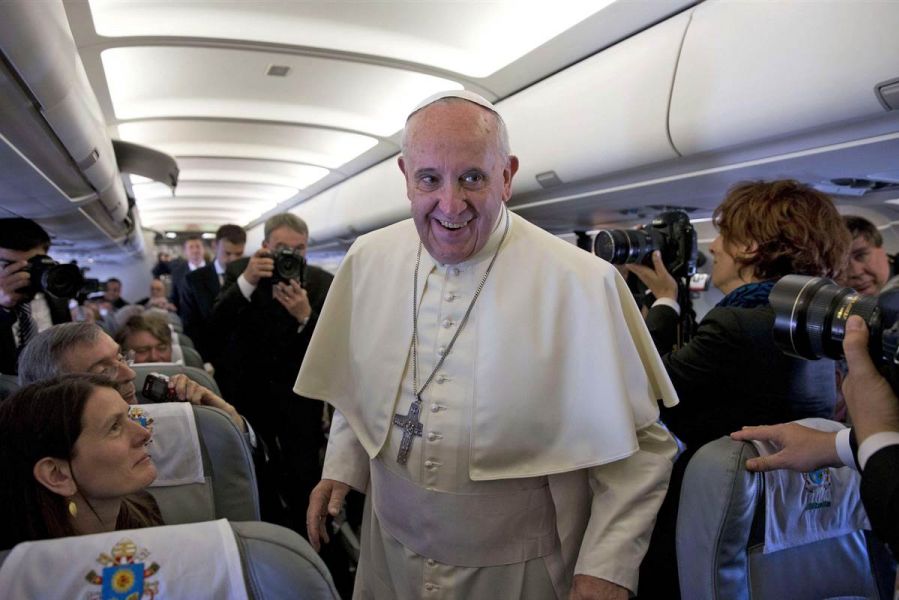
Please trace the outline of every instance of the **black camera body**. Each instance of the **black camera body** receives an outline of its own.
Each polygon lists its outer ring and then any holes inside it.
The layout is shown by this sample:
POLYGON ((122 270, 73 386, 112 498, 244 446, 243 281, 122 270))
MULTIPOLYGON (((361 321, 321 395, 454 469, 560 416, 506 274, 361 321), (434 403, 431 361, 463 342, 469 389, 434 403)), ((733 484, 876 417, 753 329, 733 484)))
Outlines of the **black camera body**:
POLYGON ((667 211, 659 214, 642 229, 624 230, 599 230, 594 241, 594 253, 601 258, 613 264, 640 263, 652 267, 652 252, 659 249, 664 264, 673 277, 680 279, 692 277, 695 272, 698 253, 696 233, 686 213, 682 211, 667 211))
POLYGON ((282 282, 288 283, 292 280, 296 280, 301 286, 305 287, 306 261, 300 251, 287 248, 283 248, 273 252, 271 256, 274 262, 273 274, 270 280, 272 285, 282 282))
POLYGON ((142 388, 142 393, 145 398, 152 402, 169 402, 178 400, 174 389, 169 387, 170 378, 166 375, 154 372, 147 375, 142 388))
POLYGON ((838 360, 844 357, 842 345, 846 322, 851 315, 859 315, 865 322, 869 331, 869 353, 874 363, 889 382, 895 391, 899 392, 899 288, 889 290, 877 296, 865 296, 848 287, 843 288, 828 278, 797 275, 787 275, 779 280, 770 293, 770 303, 775 312, 774 339, 778 346, 787 354, 801 358, 815 360, 825 357, 838 360))
POLYGON ((17 291, 32 298, 37 292, 42 292, 57 298, 72 298, 76 296, 83 285, 84 279, 79 266, 72 264, 61 264, 46 255, 41 254, 31 257, 28 261, 28 265, 23 269, 30 273, 30 285, 17 291))

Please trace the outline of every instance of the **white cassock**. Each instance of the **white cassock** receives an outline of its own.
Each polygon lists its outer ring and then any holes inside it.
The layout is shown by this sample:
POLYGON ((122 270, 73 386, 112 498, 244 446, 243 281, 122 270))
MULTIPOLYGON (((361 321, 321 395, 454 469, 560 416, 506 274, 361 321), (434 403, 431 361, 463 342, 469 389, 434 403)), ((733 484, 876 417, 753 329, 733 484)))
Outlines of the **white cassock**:
POLYGON ((636 590, 637 572, 667 486, 677 445, 658 421, 657 399, 672 407, 678 400, 637 307, 621 276, 607 263, 504 210, 484 249, 463 264, 439 265, 424 250, 419 273, 419 386, 427 379, 452 338, 502 237, 505 214, 510 217, 510 229, 471 316, 422 398, 422 437, 415 437, 406 465, 396 461, 403 430, 393 425, 394 413, 406 414, 412 401, 411 362, 413 275, 419 239, 410 219, 360 237, 348 252, 331 287, 294 388, 298 394, 332 403, 336 407, 322 478, 338 480, 367 493, 355 597, 383 599, 448 598, 566 598, 573 574, 588 574, 636 590))

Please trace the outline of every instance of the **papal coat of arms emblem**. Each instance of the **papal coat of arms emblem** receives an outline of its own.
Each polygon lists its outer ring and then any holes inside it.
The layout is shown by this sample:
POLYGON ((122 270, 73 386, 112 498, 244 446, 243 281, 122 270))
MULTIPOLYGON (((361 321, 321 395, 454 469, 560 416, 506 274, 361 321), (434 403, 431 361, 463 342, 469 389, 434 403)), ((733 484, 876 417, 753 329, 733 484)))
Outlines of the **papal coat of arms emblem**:
POLYGON ((131 539, 124 538, 113 547, 110 554, 101 553, 96 561, 104 567, 99 575, 94 569, 85 576, 89 583, 101 586, 101 591, 88 594, 88 600, 141 600, 145 598, 153 600, 158 592, 158 582, 148 581, 159 571, 160 566, 154 562, 147 566, 146 560, 150 553, 146 548, 139 549, 131 539))

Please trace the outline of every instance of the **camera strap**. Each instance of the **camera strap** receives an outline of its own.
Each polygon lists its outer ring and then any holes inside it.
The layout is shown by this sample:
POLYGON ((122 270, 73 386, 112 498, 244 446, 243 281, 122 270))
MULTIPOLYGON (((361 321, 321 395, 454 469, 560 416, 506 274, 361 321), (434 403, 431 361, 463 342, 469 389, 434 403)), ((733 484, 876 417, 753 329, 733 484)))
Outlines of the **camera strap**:
POLYGON ((506 208, 504 231, 495 251, 465 313, 445 350, 423 385, 419 388, 417 356, 417 346, 418 334, 417 330, 418 308, 418 279, 420 267, 422 248, 421 242, 419 243, 413 280, 413 304, 412 315, 413 335, 411 344, 413 389, 415 397, 407 414, 403 415, 398 413, 394 414, 394 424, 403 430, 403 435, 397 457, 398 464, 405 464, 414 438, 422 435, 422 424, 419 419, 422 402, 421 395, 429 385, 449 354, 467 321, 493 267, 508 233, 510 224, 510 217, 506 208))
POLYGON ((17 315, 18 331, 19 342, 18 349, 21 351, 34 336, 37 332, 36 323, 32 317, 31 302, 27 301, 16 306, 15 311, 17 315))

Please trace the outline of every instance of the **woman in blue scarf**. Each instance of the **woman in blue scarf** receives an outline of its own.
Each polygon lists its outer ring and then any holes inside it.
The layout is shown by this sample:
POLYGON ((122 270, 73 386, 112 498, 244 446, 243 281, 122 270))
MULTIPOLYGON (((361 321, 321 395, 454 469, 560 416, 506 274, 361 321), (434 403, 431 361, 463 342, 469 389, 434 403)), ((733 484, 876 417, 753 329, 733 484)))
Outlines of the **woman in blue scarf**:
POLYGON ((836 396, 834 365, 829 359, 811 362, 785 356, 773 340, 774 313, 767 298, 776 280, 790 273, 833 278, 844 266, 852 238, 828 196, 793 180, 737 183, 712 215, 720 234, 708 248, 713 258, 711 280, 726 296, 701 320, 690 342, 673 350, 679 318, 676 283, 658 256, 654 256, 654 268, 632 265, 627 267, 644 282, 657 299, 647 316, 647 324, 679 396, 680 404, 672 408, 662 408, 661 418, 687 449, 676 461, 667 499, 660 512, 649 553, 641 570, 640 598, 673 597, 677 587, 673 532, 681 479, 688 460, 703 444, 740 429, 743 425, 774 424, 807 417, 832 417, 836 396))

